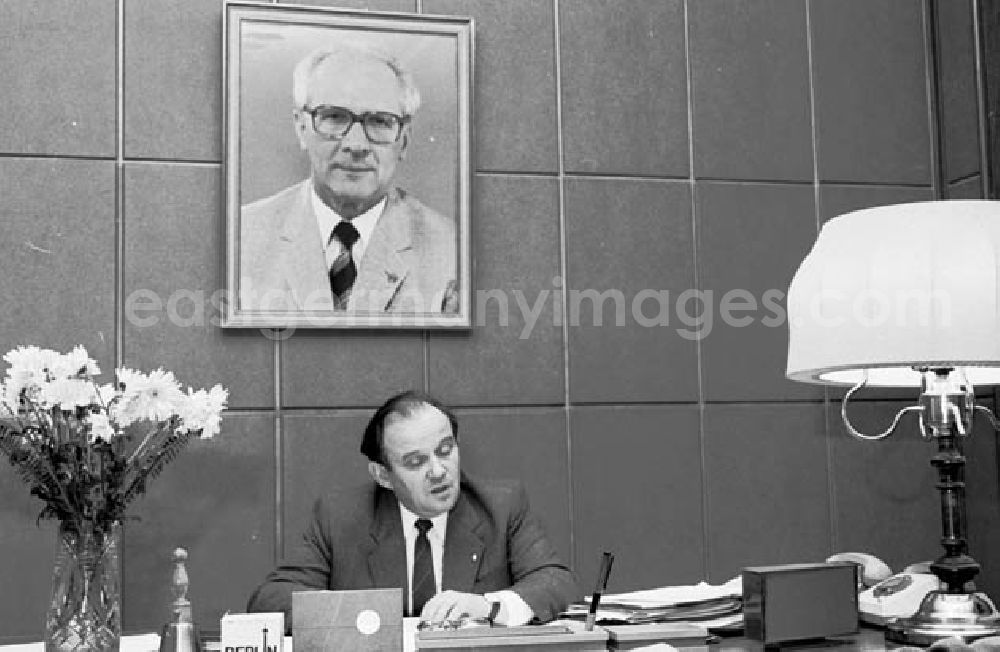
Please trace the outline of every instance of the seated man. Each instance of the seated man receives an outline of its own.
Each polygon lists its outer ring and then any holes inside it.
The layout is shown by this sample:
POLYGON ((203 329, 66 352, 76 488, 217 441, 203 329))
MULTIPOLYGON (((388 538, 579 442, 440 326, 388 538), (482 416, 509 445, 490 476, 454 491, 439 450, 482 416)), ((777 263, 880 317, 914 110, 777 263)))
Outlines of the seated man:
POLYGON ((248 611, 283 611, 290 629, 292 592, 298 590, 404 587, 405 612, 427 622, 495 616, 495 622, 511 626, 551 620, 579 596, 574 577, 545 537, 541 524, 530 510, 521 484, 509 482, 479 482, 461 474, 455 416, 435 399, 417 392, 406 392, 391 398, 375 412, 364 433, 361 447, 374 483, 358 490, 331 494, 315 502, 312 521, 297 549, 256 589, 249 602, 248 611))

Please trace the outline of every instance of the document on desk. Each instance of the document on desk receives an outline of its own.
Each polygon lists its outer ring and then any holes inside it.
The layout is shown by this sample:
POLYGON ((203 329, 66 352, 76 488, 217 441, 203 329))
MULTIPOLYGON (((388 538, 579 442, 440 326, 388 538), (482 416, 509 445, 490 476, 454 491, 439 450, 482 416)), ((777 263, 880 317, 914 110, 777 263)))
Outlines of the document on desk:
MULTIPOLYGON (((740 614, 742 606, 742 577, 737 577, 724 584, 713 585, 703 582, 695 585, 671 586, 625 593, 604 595, 597 614, 597 622, 631 624, 687 620, 706 621, 724 618, 729 621, 740 614)), ((574 603, 562 616, 574 619, 585 618, 589 607, 589 600, 582 603, 574 603)))

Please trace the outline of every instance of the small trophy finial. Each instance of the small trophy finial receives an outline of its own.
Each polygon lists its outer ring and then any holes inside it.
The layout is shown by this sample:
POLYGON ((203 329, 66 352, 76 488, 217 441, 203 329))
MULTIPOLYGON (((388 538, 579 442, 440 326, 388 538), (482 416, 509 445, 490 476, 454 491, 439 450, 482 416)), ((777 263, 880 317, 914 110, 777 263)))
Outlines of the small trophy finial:
POLYGON ((185 562, 189 556, 184 548, 176 548, 173 553, 173 560, 174 566, 171 583, 171 589, 174 599, 171 604, 172 621, 164 625, 160 646, 160 652, 201 652, 200 639, 192 617, 192 606, 186 595, 189 587, 189 580, 185 562))
POLYGON ((189 581, 185 563, 188 557, 187 551, 182 548, 176 548, 173 554, 174 568, 171 589, 174 597, 173 608, 175 612, 180 610, 182 619, 186 616, 188 621, 190 621, 190 602, 186 596, 189 585, 189 581))

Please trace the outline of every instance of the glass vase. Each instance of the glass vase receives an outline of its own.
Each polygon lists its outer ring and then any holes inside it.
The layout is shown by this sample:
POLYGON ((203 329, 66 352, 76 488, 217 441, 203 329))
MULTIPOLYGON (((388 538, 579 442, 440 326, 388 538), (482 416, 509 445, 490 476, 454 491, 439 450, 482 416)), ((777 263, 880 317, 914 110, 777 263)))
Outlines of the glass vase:
POLYGON ((121 634, 121 524, 117 522, 105 530, 96 528, 94 523, 85 521, 81 523, 60 523, 50 602, 46 617, 45 640, 45 652, 118 652, 121 634))

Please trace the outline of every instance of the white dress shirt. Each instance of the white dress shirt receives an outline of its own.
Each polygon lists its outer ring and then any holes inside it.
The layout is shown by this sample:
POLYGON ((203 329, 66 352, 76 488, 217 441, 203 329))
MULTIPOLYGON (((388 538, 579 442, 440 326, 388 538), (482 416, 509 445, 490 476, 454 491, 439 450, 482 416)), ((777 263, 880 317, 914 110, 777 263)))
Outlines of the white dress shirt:
MULTIPOLYGON (((320 199, 314 188, 311 192, 312 205, 323 244, 328 269, 342 252, 343 247, 339 241, 330 241, 331 233, 334 228, 343 218, 320 199)), ((358 232, 360 237, 352 247, 351 254, 356 266, 358 266, 370 240, 376 224, 388 200, 384 198, 367 211, 349 221, 358 232)))
MULTIPOLYGON (((503 590, 495 592, 487 593, 483 596, 490 602, 499 602, 501 606, 500 611, 495 619, 497 623, 509 626, 517 626, 525 624, 533 618, 533 612, 521 596, 511 590, 503 590)), ((412 612, 412 580, 415 542, 418 535, 416 524, 418 516, 399 503, 406 552, 407 584, 407 613, 412 612)), ((429 520, 434 524, 427 534, 430 543, 434 570, 436 593, 441 593, 444 544, 447 527, 447 512, 429 520)))

